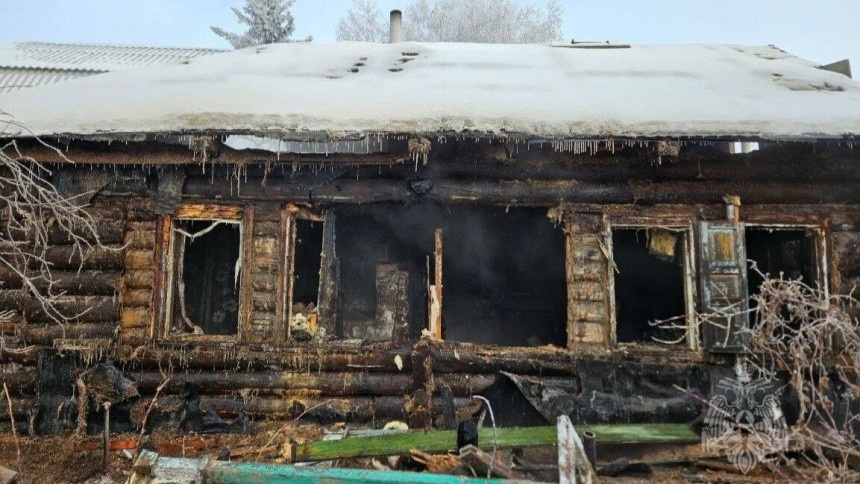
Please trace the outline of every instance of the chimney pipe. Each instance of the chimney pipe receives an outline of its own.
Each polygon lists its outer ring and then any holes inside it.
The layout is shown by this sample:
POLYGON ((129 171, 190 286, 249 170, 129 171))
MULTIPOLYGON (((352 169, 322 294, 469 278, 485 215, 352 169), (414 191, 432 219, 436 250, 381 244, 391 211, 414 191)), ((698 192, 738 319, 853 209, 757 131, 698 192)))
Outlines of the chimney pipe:
POLYGON ((400 42, 401 38, 402 11, 394 9, 390 13, 390 43, 396 43, 400 42))

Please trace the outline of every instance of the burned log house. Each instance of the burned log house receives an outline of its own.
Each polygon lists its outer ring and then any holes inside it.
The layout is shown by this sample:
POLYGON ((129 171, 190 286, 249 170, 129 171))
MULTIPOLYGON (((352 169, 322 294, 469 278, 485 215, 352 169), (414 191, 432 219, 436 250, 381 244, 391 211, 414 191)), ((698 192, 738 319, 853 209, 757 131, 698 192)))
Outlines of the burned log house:
POLYGON ((50 165, 63 193, 90 193, 88 210, 98 221, 102 245, 76 261, 59 237, 47 254, 69 313, 90 309, 65 327, 48 322, 14 276, 3 275, 0 305, 15 314, 3 327, 2 378, 15 398, 14 410, 39 433, 74 427, 74 380, 93 361, 108 355, 137 385, 144 403, 170 372, 163 396, 176 395, 186 382, 198 386, 203 407, 227 415, 291 418, 309 409, 308 418, 371 424, 401 418, 420 428, 432 426, 444 394, 462 408, 474 394, 491 396, 502 424, 534 424, 563 411, 579 422, 686 422, 697 416, 700 406, 672 385, 706 396, 743 347, 736 330, 751 323, 737 316, 729 331, 699 327, 697 314, 744 300, 760 279, 748 269, 747 258, 770 276, 798 277, 829 291, 847 293, 860 281, 860 153, 852 144, 860 126, 860 84, 772 47, 571 45, 511 46, 424 44, 308 44, 262 46, 194 59, 183 64, 134 69, 3 95, 0 106, 30 131, 4 132, 27 155, 50 165), (567 393, 564 408, 517 406, 523 384, 532 396, 551 386, 567 393), (34 140, 35 135, 60 147, 73 166, 34 140), (650 324, 670 318, 671 327, 650 324))

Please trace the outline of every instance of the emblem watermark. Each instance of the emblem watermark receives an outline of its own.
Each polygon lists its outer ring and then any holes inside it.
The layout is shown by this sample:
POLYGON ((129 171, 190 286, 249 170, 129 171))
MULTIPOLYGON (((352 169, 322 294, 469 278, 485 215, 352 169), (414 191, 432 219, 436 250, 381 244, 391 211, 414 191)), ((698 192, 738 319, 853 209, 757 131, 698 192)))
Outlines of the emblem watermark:
POLYGON ((739 362, 735 367, 735 377, 720 379, 708 404, 701 439, 706 451, 727 457, 728 461, 735 465, 745 475, 769 455, 778 452, 786 447, 788 439, 788 432, 785 418, 779 404, 779 388, 773 381, 764 378, 752 379, 745 362, 739 362))

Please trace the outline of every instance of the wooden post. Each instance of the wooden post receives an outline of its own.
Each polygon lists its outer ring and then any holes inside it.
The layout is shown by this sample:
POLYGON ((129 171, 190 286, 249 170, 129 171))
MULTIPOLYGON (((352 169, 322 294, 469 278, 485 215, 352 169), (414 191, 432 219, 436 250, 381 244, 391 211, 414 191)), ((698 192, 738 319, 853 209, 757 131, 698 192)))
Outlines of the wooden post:
POLYGON ((415 429, 433 430, 433 397, 436 387, 433 369, 433 356, 429 341, 423 339, 415 345, 411 354, 411 359, 413 378, 413 391, 406 399, 406 411, 409 427, 415 429))
POLYGON ((442 229, 436 229, 435 234, 434 267, 434 282, 430 287, 430 292, 429 297, 430 305, 428 313, 429 317, 429 325, 428 330, 435 339, 441 340, 443 335, 442 328, 443 288, 442 280, 443 276, 443 254, 442 237, 443 233, 442 229))
POLYGON ((559 484, 590 484, 596 481, 596 476, 587 456, 581 440, 568 416, 560 415, 557 421, 558 451, 559 484))
POLYGON ((335 335, 337 328, 337 310, 339 286, 339 260, 337 256, 336 239, 336 214, 331 210, 326 210, 324 218, 318 296, 318 311, 320 327, 325 328, 326 335, 335 335))
POLYGON ((242 258, 242 269, 240 291, 239 314, 239 318, 237 330, 237 338, 240 340, 248 340, 251 336, 251 321, 253 310, 252 298, 253 294, 252 284, 253 280, 254 242, 254 213, 255 211, 253 206, 246 206, 242 212, 242 245, 239 256, 242 258))
POLYGON ((103 444, 102 462, 104 471, 108 471, 109 459, 110 435, 110 412, 111 402, 103 402, 104 414, 103 444))

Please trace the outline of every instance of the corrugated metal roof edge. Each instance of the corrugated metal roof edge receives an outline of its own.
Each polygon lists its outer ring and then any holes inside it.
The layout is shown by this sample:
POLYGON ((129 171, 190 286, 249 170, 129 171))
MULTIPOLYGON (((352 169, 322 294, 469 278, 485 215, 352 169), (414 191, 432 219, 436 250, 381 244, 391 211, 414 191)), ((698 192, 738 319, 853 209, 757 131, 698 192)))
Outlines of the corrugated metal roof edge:
POLYGON ((79 68, 53 67, 34 67, 29 65, 9 64, 4 65, 0 65, 0 70, 8 70, 19 69, 33 71, 52 71, 73 72, 77 72, 95 74, 110 72, 109 70, 101 69, 79 68))
POLYGON ((51 45, 57 46, 80 47, 107 47, 126 48, 149 49, 160 49, 182 51, 201 51, 222 52, 227 52, 233 49, 224 49, 205 47, 191 47, 169 46, 158 46, 146 45, 124 44, 94 43, 80 43, 72 42, 68 43, 60 42, 38 41, 21 41, 19 42, 12 42, 11 45, 26 44, 51 45))

